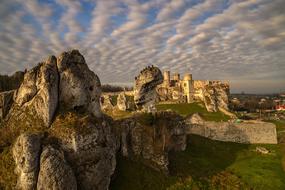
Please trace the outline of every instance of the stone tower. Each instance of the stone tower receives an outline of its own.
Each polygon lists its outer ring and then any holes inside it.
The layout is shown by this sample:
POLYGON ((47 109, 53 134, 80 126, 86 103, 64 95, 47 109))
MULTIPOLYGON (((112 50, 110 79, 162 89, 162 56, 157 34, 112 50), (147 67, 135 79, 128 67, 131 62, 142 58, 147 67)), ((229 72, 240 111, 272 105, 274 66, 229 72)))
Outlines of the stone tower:
POLYGON ((168 87, 169 85, 170 87, 170 71, 164 71, 163 75, 164 81, 163 80, 163 85, 168 87))
POLYGON ((194 89, 192 77, 192 76, 193 75, 188 73, 184 75, 183 82, 183 92, 185 97, 186 95, 187 101, 189 103, 193 102, 194 93, 194 89))

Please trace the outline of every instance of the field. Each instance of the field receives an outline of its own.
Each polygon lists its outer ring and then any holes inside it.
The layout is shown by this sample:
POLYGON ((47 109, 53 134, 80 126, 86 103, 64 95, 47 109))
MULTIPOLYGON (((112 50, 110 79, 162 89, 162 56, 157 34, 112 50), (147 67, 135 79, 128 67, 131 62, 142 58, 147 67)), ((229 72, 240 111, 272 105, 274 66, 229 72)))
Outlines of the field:
MULTIPOLYGON (((119 157, 117 165, 117 170, 110 188, 111 190, 132 189, 141 190, 139 189, 157 190, 166 189, 170 190, 203 189, 236 189, 281 190, 285 189, 285 121, 270 121, 277 125, 278 140, 279 144, 275 145, 250 145, 216 141, 193 135, 188 136, 188 142, 187 149, 182 152, 171 152, 169 157, 170 161, 169 169, 170 171, 169 175, 165 175, 145 166, 141 163, 132 161, 125 158, 119 157), (271 153, 263 155, 255 151, 256 146, 261 146, 269 149, 271 153)), ((214 121, 224 121, 229 118, 221 113, 209 113, 201 106, 197 103, 192 104, 161 104, 157 105, 157 110, 171 110, 176 112, 183 116, 195 113, 200 113, 204 119, 214 121)))
POLYGON ((277 190, 285 189, 285 174, 281 164, 282 156, 282 151, 280 145, 261 145, 271 151, 270 154, 263 155, 255 151, 256 145, 248 145, 233 143, 220 142, 207 139, 199 136, 191 135, 188 141, 188 146, 186 150, 182 152, 172 152, 170 155, 170 175, 164 175, 144 166, 140 163, 133 162, 121 157, 118 161, 118 172, 114 180, 111 185, 111 190, 130 189, 147 189, 151 190, 168 189, 256 189, 263 190, 273 189, 277 190))

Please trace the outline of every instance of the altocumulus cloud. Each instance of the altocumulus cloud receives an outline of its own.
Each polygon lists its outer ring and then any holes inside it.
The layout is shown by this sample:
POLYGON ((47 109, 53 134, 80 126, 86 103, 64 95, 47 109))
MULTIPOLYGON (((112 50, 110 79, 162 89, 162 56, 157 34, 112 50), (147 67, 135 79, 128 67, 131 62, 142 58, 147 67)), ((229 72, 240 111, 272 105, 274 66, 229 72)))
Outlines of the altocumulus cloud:
POLYGON ((16 71, 32 67, 49 55, 54 54, 73 48, 77 48, 83 53, 90 68, 99 75, 102 83, 131 83, 137 72, 144 67, 151 64, 157 65, 162 69, 168 69, 174 72, 192 72, 195 79, 216 79, 227 80, 231 82, 233 91, 262 92, 278 92, 285 89, 285 0, 277 0, 158 0, 84 0, 80 1, 70 0, 1 0, 0 11, 0 74, 10 74, 16 71))

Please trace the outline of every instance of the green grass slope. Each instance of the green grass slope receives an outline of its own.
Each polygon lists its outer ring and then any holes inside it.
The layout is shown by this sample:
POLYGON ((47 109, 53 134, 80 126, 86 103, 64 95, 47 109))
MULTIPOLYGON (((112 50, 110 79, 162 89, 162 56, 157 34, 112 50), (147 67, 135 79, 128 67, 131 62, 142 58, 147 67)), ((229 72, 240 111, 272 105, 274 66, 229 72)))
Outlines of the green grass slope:
POLYGON ((189 104, 185 103, 182 103, 178 104, 160 104, 156 105, 157 110, 159 111, 170 110, 174 111, 183 116, 192 115, 190 114, 199 113, 205 120, 212 121, 226 121, 230 119, 229 116, 226 115, 219 111, 217 112, 208 112, 205 107, 202 106, 198 103, 193 103, 189 104))
POLYGON ((282 153, 280 145, 262 145, 270 150, 271 154, 263 155, 258 153, 254 150, 257 145, 248 145, 215 141, 204 138, 199 136, 191 135, 188 141, 188 146, 186 150, 182 152, 172 152, 170 155, 170 175, 167 176, 144 166, 140 163, 133 162, 120 157, 118 161, 118 166, 115 178, 111 185, 111 190, 130 189, 128 190, 137 189, 135 190, 144 189, 152 190, 165 189, 251 189, 267 190, 270 189, 280 190, 285 189, 285 174, 282 168, 281 159, 282 161, 282 153))

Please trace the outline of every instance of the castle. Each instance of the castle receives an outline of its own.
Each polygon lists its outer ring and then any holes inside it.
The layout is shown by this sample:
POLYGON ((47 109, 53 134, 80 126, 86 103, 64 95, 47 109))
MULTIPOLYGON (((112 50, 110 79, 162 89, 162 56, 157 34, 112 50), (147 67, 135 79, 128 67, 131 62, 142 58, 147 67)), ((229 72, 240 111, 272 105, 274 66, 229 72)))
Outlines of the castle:
POLYGON ((211 81, 209 80, 193 80, 192 75, 193 74, 187 73, 184 75, 183 79, 180 78, 180 74, 178 73, 174 73, 172 78, 171 79, 170 71, 164 71, 163 74, 163 83, 158 86, 157 89, 157 93, 158 91, 160 101, 176 102, 185 103, 190 103, 199 100, 204 101, 205 97, 205 90, 210 88, 211 87, 213 88, 221 85, 228 95, 229 93, 229 83, 227 82, 216 80, 211 81))

